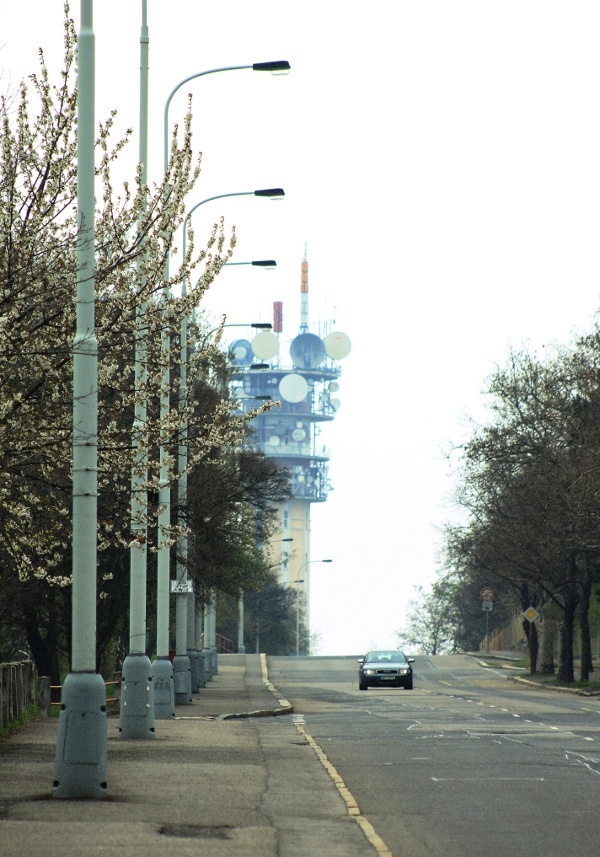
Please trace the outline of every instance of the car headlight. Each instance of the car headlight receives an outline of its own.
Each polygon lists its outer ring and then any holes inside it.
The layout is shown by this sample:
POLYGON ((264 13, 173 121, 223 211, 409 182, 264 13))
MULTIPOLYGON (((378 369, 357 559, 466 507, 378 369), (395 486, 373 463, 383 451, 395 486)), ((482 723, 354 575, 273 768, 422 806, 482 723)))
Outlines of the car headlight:
POLYGON ((364 671, 366 675, 372 675, 374 671, 371 669, 366 669, 364 671))

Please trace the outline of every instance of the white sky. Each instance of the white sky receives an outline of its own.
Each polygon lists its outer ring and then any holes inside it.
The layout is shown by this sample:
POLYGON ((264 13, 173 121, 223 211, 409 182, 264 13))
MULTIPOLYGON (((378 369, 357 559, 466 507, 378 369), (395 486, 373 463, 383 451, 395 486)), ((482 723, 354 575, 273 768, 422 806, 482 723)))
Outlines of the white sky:
MULTIPOLYGON (((332 453, 330 475, 335 488, 326 504, 312 507, 312 558, 333 558, 332 565, 312 564, 312 630, 320 635, 319 654, 353 653, 393 643, 415 585, 434 580, 440 526, 452 513, 445 502, 453 484, 441 449, 464 436, 462 413, 481 414, 481 390, 496 361, 502 363, 510 343, 538 349, 590 327, 598 305, 599 255, 600 125, 598 107, 600 7, 596 0, 428 0, 384 0, 371 4, 349 0, 222 0, 213 4, 184 0, 147 0, 150 35, 150 179, 159 179, 162 166, 162 115, 167 94, 185 77, 204 70, 274 59, 289 59, 293 71, 286 78, 241 71, 209 75, 185 86, 172 101, 171 121, 182 121, 187 92, 194 93, 194 141, 203 154, 203 173, 190 208, 206 196, 282 185, 287 197, 281 204, 245 197, 205 205, 193 219, 197 237, 222 215, 238 229, 237 261, 276 258, 278 270, 268 274, 245 268, 229 269, 211 291, 207 305, 216 317, 225 311, 229 322, 271 321, 273 300, 284 301, 284 333, 290 339, 298 333, 300 262, 308 242, 311 330, 328 321, 351 337, 354 350, 342 365, 340 411, 323 436, 332 453)), ((96 1, 97 122, 116 107, 122 127, 138 127, 140 0, 96 1)), ((44 47, 50 70, 57 69, 62 49, 62 0, 3 0, 0 59, 5 85, 36 69, 38 45, 44 47)), ((127 154, 132 173, 139 149, 136 136, 127 154)), ((71 8, 78 26, 79 2, 71 8)))

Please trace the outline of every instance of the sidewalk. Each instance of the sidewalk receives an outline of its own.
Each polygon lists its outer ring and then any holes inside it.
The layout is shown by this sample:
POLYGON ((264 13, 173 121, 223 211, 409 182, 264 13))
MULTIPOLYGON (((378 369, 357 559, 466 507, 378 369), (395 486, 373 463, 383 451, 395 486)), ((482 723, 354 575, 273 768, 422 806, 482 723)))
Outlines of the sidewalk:
POLYGON ((0 744, 0 857, 93 857, 97 855, 160 857, 199 855, 210 857, 370 857, 377 853, 350 815, 340 793, 316 755, 294 723, 291 707, 268 682, 261 655, 220 655, 218 673, 194 698, 192 706, 177 706, 174 721, 156 720, 156 738, 148 740, 123 740, 118 736, 119 716, 108 717, 108 795, 105 800, 79 801, 61 800, 51 797, 58 718, 36 721, 0 744))

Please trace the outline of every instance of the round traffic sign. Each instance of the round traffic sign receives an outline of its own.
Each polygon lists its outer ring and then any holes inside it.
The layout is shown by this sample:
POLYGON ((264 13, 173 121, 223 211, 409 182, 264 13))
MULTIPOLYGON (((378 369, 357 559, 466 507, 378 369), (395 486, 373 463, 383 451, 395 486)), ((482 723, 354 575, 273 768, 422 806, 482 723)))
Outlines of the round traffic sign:
POLYGON ((483 587, 480 593, 480 596, 483 601, 493 601, 494 597, 494 590, 490 587, 483 587))

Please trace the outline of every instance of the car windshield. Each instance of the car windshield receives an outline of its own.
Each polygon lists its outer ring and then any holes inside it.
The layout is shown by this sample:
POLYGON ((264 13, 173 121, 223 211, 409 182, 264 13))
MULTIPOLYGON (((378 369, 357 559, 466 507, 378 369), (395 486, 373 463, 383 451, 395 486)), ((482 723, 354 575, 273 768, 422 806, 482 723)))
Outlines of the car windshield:
POLYGON ((392 662, 397 663, 406 661, 404 653, 400 651, 388 650, 386 651, 372 651, 367 654, 365 661, 369 663, 379 663, 392 662))

